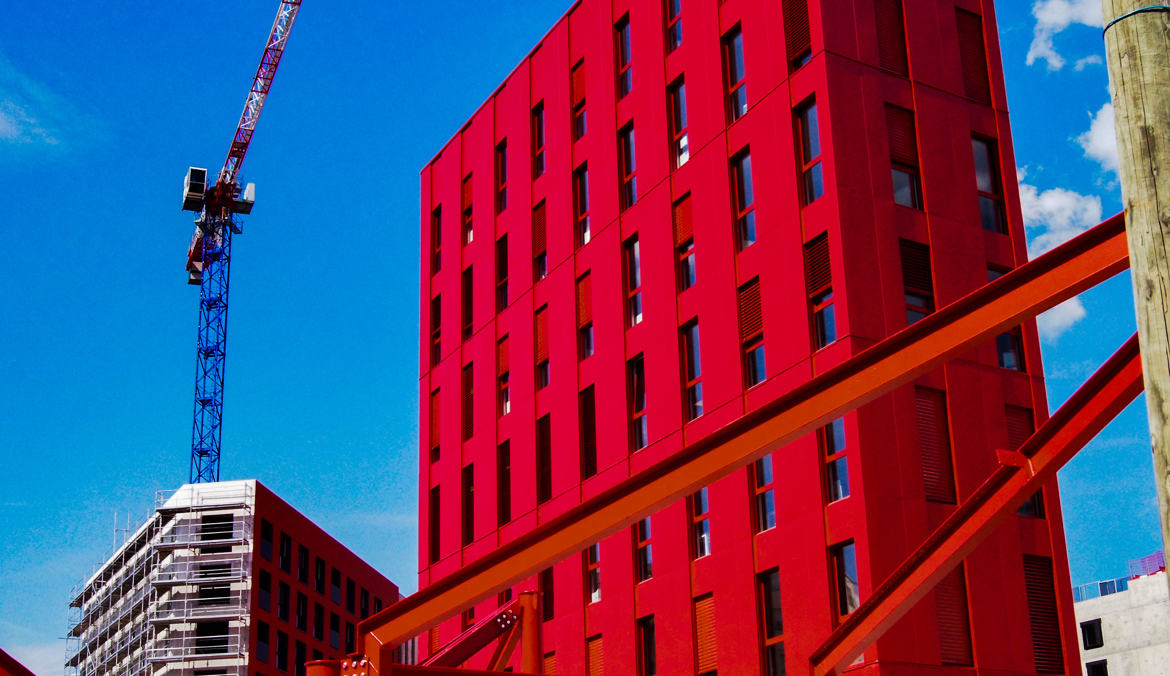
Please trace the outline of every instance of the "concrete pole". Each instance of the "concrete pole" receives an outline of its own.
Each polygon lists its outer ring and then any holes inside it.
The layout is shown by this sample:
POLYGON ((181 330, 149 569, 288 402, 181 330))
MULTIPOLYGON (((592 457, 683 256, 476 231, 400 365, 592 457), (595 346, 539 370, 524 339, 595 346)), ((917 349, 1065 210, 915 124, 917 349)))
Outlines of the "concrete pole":
POLYGON ((1170 542, 1170 345, 1170 131, 1170 5, 1170 0, 1102 0, 1106 51, 1116 123, 1121 180, 1145 384, 1153 460, 1164 547, 1170 542))

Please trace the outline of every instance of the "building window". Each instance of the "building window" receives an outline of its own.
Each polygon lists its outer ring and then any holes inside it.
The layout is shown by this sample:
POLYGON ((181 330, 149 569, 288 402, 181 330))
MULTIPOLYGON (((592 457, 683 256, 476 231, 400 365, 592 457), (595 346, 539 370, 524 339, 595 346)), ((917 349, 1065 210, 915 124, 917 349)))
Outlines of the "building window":
POLYGON ((261 520, 260 547, 260 554, 265 560, 272 561, 273 547, 274 532, 273 525, 265 520, 261 520))
POLYGON ((657 674, 655 629, 653 614, 637 619, 637 662, 639 676, 653 676, 657 674))
POLYGON ((577 325, 578 329, 577 336, 578 359, 583 360, 593 355, 594 351, 594 339, 592 319, 592 276, 587 272, 576 280, 576 303, 577 325))
POLYGON ((697 279, 695 260, 694 243, 694 239, 688 239, 680 245, 677 250, 680 290, 685 290, 690 288, 696 283, 697 279))
POLYGON ((595 603, 601 600, 600 565, 600 547, 599 543, 594 543, 587 548, 583 556, 586 585, 586 595, 587 603, 595 603))
POLYGON ((552 567, 544 569, 540 574, 539 579, 540 602, 542 613, 542 621, 551 621, 555 616, 555 581, 552 567))
POLYGON ((573 200, 576 243, 578 247, 588 244, 591 239, 589 191, 589 181, 587 164, 583 164, 573 172, 573 200))
POLYGON ((505 441, 497 446, 497 525, 501 527, 511 521, 511 476, 510 441, 505 441))
POLYGON ((309 550, 304 545, 298 545, 298 558, 297 577, 299 582, 307 585, 309 581, 309 550))
POLYGON ((574 141, 579 140, 586 134, 587 130, 586 99, 585 95, 586 89, 585 66, 583 58, 572 68, 570 76, 570 90, 572 110, 572 137, 574 141))
POLYGON ((620 205, 623 210, 635 204, 637 200, 636 173, 636 158, 634 128, 632 121, 619 131, 619 153, 620 205))
POLYGON ((307 648, 306 644, 300 641, 295 641, 295 653, 294 660, 295 676, 305 676, 306 671, 305 667, 307 648))
POLYGON ((552 455, 551 426, 550 415, 546 415, 537 420, 537 500, 538 504, 546 502, 552 498, 552 455))
POLYGON ((925 497, 927 501, 948 504, 955 504, 957 500, 954 478, 953 462, 949 431, 945 392, 929 388, 917 386, 914 389, 918 432, 923 471, 925 497))
POLYGON ((623 244, 623 257, 626 288, 626 316, 628 328, 641 323, 643 315, 641 287, 640 250, 639 240, 635 234, 623 244))
POLYGON ((318 594, 324 595, 326 586, 326 565, 323 559, 319 557, 316 557, 315 562, 315 589, 318 594))
POLYGON ((279 539, 278 562, 279 568, 283 571, 287 573, 291 572, 292 558, 292 542, 291 537, 287 534, 282 532, 279 539))
POLYGON ((823 195, 825 190, 821 162, 821 149, 818 118, 815 100, 811 100, 796 110, 797 139, 799 146, 802 203, 807 206, 823 195))
POLYGON ((472 182, 472 175, 470 174, 462 180, 461 189, 461 225, 462 243, 466 246, 474 240, 473 223, 472 182))
POLYGON ((718 666, 718 658, 715 615, 713 594, 709 593, 703 596, 693 599, 695 653, 698 676, 717 676, 718 666))
POLYGON ((692 558, 697 559, 709 555, 711 551, 711 536, 709 514, 708 487, 703 487, 691 495, 690 502, 693 541, 692 550, 692 558))
POLYGON ((627 362, 627 378, 629 393, 631 415, 630 426, 631 442, 634 452, 643 448, 648 444, 647 398, 645 373, 643 356, 639 354, 627 362))
POLYGON ((737 25, 722 38, 722 46, 727 92, 727 108, 729 122, 735 122, 747 112, 748 104, 746 89, 746 75, 742 33, 741 28, 737 25))
POLYGON ((467 630, 475 624, 475 608, 472 607, 465 610, 461 613, 461 627, 463 630, 467 630))
POLYGON ((470 464, 462 468, 461 478, 462 482, 461 488, 462 514, 462 545, 466 547, 474 541, 475 511, 474 493, 475 489, 474 476, 474 465, 470 464))
POLYGON ((508 337, 504 336, 497 344, 497 369, 499 373, 497 377, 498 407, 498 415, 502 417, 510 413, 511 407, 510 389, 509 342, 508 337))
POLYGON ((334 648, 340 648, 340 617, 335 613, 330 613, 330 622, 329 645, 334 648))
POLYGON ((299 631, 307 631, 308 598, 305 594, 298 592, 296 601, 295 626, 299 631))
POLYGON ((433 564, 440 560, 440 535, 442 527, 441 520, 440 486, 430 487, 429 497, 428 524, 428 560, 433 564))
POLYGON ((548 272, 546 245, 546 207, 543 200, 534 207, 532 214, 533 230, 533 278, 534 282, 540 281, 546 277, 548 272))
POLYGON ((270 572, 260 569, 258 577, 258 604, 261 609, 267 610, 271 610, 271 594, 272 578, 270 572))
POLYGON ((759 282, 759 278, 755 277, 737 290, 740 335, 742 347, 745 387, 750 388, 766 380, 766 365, 759 282))
POLYGON ((340 571, 335 568, 331 568, 331 599, 334 603, 341 604, 341 584, 342 577, 340 571))
POLYGON ((880 67, 895 74, 905 77, 908 73, 908 62, 906 50, 906 39, 902 0, 875 0, 874 6, 880 67))
POLYGON ((278 670, 284 672, 288 672, 288 635, 282 631, 277 631, 276 665, 278 670))
POLYGON ((991 105, 991 94, 988 73, 988 62, 984 38, 983 18, 977 14, 956 8, 957 39, 960 56, 964 87, 964 92, 967 97, 985 105, 991 105))
MULTIPOLYGON (((689 160, 689 147, 685 84, 684 79, 680 78, 668 88, 668 97, 670 109, 669 129, 673 162, 675 168, 680 167, 689 160)), ((667 0, 668 4, 672 2, 676 3, 680 0, 667 0)))
POLYGON ((885 108, 889 143, 894 200, 896 204, 922 210, 922 201, 914 113, 906 109, 888 104, 885 108))
POLYGON ((461 434, 463 442, 471 439, 474 433, 474 364, 470 363, 462 367, 461 374, 461 434))
POLYGON ((806 287, 812 321, 814 349, 821 349, 837 339, 830 260, 827 233, 823 233, 805 244, 803 253, 805 269, 806 287))
POLYGON ((1021 331, 1018 327, 999 335, 996 340, 999 367, 1025 372, 1025 366, 1022 335, 1021 331))
POLYGON ((964 566, 961 562, 957 567, 941 580, 935 587, 936 624, 938 632, 941 663, 944 665, 973 666, 973 660, 970 624, 964 566))
POLYGON ((852 540, 830 547, 830 559, 833 566, 834 586, 837 613, 842 616, 851 613, 860 605, 855 546, 852 540))
POLYGON ((665 0, 666 36, 667 53, 672 52, 682 44, 683 36, 681 18, 681 0, 665 0))
POLYGON ((277 615, 280 620, 288 621, 290 612, 290 586, 286 583, 282 581, 278 583, 277 615))
POLYGON ((496 204, 496 212, 500 214, 507 206, 507 140, 503 139, 496 145, 495 154, 496 204))
POLYGON ((691 200, 689 191, 672 205, 672 217, 676 250, 678 262, 678 274, 679 278, 678 287, 680 292, 692 287, 697 281, 697 269, 696 265, 691 200))
POLYGON ((745 148, 732 158, 731 163, 735 214, 739 247, 741 251, 757 241, 756 216, 754 212, 754 193, 751 158, 749 149, 745 148))
POLYGON ((994 148, 994 141, 972 137, 972 145, 981 223, 984 229, 992 232, 1007 233, 1002 198, 1002 194, 997 155, 994 148))
POLYGON ((537 391, 549 385, 550 379, 547 305, 537 309, 534 316, 535 326, 535 344, 536 372, 535 377, 537 391))
POLYGON ((316 640, 320 641, 324 639, 324 609, 322 605, 315 603, 314 606, 314 614, 313 635, 316 640))
POLYGON ((256 655, 257 659, 262 662, 269 662, 270 628, 268 624, 262 621, 257 621, 256 655))
POLYGON ((430 360, 431 366, 437 365, 441 358, 441 295, 437 295, 430 301, 430 360))
POLYGON ((907 321, 907 325, 915 323, 934 311, 934 300, 929 246, 920 243, 901 239, 899 241, 907 321))
POLYGON ((461 293, 460 297, 461 307, 461 335, 464 342, 472 336, 473 330, 474 306, 474 275, 473 266, 469 265, 462 273, 461 278, 461 293))
POLYGON ((653 575, 653 564, 652 537, 650 516, 640 520, 634 527, 635 563, 636 581, 641 582, 651 579, 653 575))
POLYGON ((823 449, 823 456, 825 460, 828 495, 828 502, 834 502, 850 496, 850 489, 847 459, 845 454, 846 448, 846 440, 843 418, 838 418, 828 425, 821 429, 819 440, 823 449))
POLYGON ((430 446, 429 459, 431 463, 437 462, 440 456, 440 390, 437 389, 430 393, 430 417, 429 438, 430 446))
POLYGON ((508 238, 506 234, 497 240, 495 248, 496 280, 496 312, 500 313, 507 307, 509 300, 508 238))
POLYGON ((681 352, 683 357, 683 382, 685 409, 687 420, 693 420, 703 414, 703 401, 701 377, 702 373, 701 364, 700 336, 697 320, 693 320, 680 329, 681 352))
MULTIPOLYGON (((1032 409, 1008 405, 1005 409, 1005 417, 1007 432, 1007 449, 1018 450, 1033 434, 1035 430, 1035 423, 1032 409)), ((1020 507, 1017 512, 1021 516, 1033 518, 1045 518, 1045 510, 1042 488, 1028 498, 1020 507)))
POLYGON ((594 389, 592 385, 579 393, 581 461, 581 474, 583 479, 594 476, 598 472, 596 406, 594 389))
POLYGON ((759 592, 759 603, 763 633, 763 657, 768 676, 784 676, 785 672, 784 633, 778 569, 773 569, 757 575, 757 584, 759 592))
POLYGON ((545 112, 543 99, 532 110, 532 143, 533 147, 532 168, 533 178, 539 177, 544 174, 546 166, 545 159, 545 112))
POLYGON ((754 462, 752 473, 755 505, 755 524, 756 532, 763 532, 776 526, 776 519, 772 456, 769 454, 754 462))
POLYGON ((784 37, 786 45, 786 52, 790 70, 794 71, 809 62, 812 56, 808 7, 808 0, 783 0, 784 37))
POLYGON ((1085 664, 1086 672, 1086 676, 1108 676, 1107 660, 1097 660, 1099 661, 1089 662, 1085 664))
POLYGON ((1023 555, 1026 598, 1030 625, 1035 668, 1038 673, 1058 674, 1065 673, 1060 625, 1053 572, 1053 563, 1050 557, 1023 555))
POLYGON ((629 15, 625 15, 615 26, 615 33, 617 60, 617 98, 621 99, 632 91, 632 59, 629 15))
POLYGON ((440 271, 441 267, 442 238, 441 217, 441 206, 437 206, 432 210, 431 219, 431 249, 430 264, 431 274, 433 275, 440 271))

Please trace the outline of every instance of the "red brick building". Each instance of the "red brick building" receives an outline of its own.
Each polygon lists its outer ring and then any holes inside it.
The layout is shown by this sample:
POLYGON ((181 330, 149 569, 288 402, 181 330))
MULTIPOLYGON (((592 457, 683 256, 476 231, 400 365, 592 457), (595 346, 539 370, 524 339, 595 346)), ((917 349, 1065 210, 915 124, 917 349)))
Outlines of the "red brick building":
MULTIPOLYGON (((1026 260, 993 6, 991 0, 580 0, 421 173, 420 585, 426 585, 758 407, 1026 260)), ((799 672, 819 643, 996 465, 996 449, 1017 447, 1047 412, 1037 334, 1031 322, 645 520, 561 562, 520 587, 542 591, 546 671, 576 674, 745 674, 799 672)), ((1077 669, 1064 538, 1055 483, 1042 492, 864 655, 865 673, 1059 673, 1077 669)), ((506 598, 504 594, 430 633, 432 650, 506 598)))

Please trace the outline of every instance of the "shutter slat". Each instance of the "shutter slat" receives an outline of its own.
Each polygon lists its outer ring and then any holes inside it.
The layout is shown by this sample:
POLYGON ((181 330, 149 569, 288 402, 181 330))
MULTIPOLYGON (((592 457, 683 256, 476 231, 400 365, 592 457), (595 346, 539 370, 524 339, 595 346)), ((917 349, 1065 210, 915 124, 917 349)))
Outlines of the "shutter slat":
POLYGON ((547 308, 542 308, 537 311, 535 318, 536 350, 536 357, 538 363, 548 358, 548 335, 547 308))
POLYGON ((795 60, 809 50, 811 46, 809 20, 808 4, 807 0, 783 0, 783 9, 784 31, 787 56, 790 62, 795 60))
POLYGON ((603 649, 602 636, 597 636, 587 640, 588 676, 603 676, 604 666, 604 654, 603 649))
POLYGON ((941 663, 945 665, 972 665, 972 649, 967 598, 963 573, 964 569, 961 563, 957 568, 939 582, 935 592, 941 663))
POLYGON ((1009 450, 1018 450, 1029 437, 1034 433, 1034 420, 1032 410, 1026 408, 1008 405, 1005 409, 1006 424, 1009 450))
POLYGON ((555 652, 544 655, 542 673, 546 675, 555 675, 557 672, 557 661, 555 652))
POLYGON ((673 216, 675 235, 675 243, 678 247, 693 237, 693 227, 691 201, 690 193, 674 205, 673 216))
POLYGON ((585 71, 585 65, 583 59, 577 65, 573 67, 570 77, 571 99, 571 105, 575 107, 584 100, 586 88, 585 71))
POLYGON ((812 295, 831 285, 831 271, 827 233, 823 233, 804 245, 804 259, 807 293, 812 295))
POLYGON ((982 16, 960 9, 956 9, 956 20, 958 32, 958 39, 965 93, 969 98, 984 104, 990 104, 991 100, 986 47, 984 41, 984 30, 982 16))
POLYGON ((956 500, 953 473, 953 464, 947 427, 945 392, 922 387, 915 387, 917 423, 922 460, 925 496, 928 501, 954 504, 956 500))
POLYGON ((497 343, 497 352, 498 372, 502 374, 510 372, 510 359, 509 338, 506 336, 497 343))
POLYGON ((472 204, 472 177, 470 174, 463 179, 461 193, 461 207, 465 209, 472 204))
POLYGON ((576 293, 577 307, 578 327, 584 326, 592 321, 592 293, 591 274, 587 273, 577 280, 577 295, 576 293))
POLYGON ((908 64, 905 40, 905 33, 902 0, 875 0, 875 9, 879 54, 879 63, 880 67, 891 72, 904 76, 908 74, 908 64))
POLYGON ((541 201, 533 210, 533 252, 534 256, 546 251, 546 207, 545 202, 541 201))
POLYGON ((699 673, 715 672, 718 668, 716 635, 715 630, 715 615, 713 595, 709 594, 694 601, 694 608, 696 627, 696 646, 698 669, 699 673))
POLYGON ((1051 558, 1038 556, 1024 555, 1023 560, 1029 616, 1033 643, 1033 650, 1036 669, 1039 673, 1064 673, 1064 666, 1053 576, 1053 567, 1051 558))
POLYGON ((933 291, 930 256, 930 251, 927 245, 906 240, 899 240, 904 287, 925 292, 932 295, 933 291))
POLYGON ((753 337, 763 330, 759 280, 757 276, 738 290, 738 304, 741 340, 745 341, 753 337))
POLYGON ((918 167, 918 152, 916 138, 914 115, 912 111, 892 105, 886 105, 886 111, 887 127, 891 158, 895 162, 914 167, 918 167))

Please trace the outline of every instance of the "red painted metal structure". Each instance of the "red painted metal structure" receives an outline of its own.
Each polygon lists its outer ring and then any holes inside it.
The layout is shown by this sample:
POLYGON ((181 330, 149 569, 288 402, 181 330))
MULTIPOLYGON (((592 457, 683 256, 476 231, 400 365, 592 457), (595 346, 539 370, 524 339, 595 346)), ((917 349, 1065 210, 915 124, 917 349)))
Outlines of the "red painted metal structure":
POLYGON ((4 650, 0 649, 0 676, 36 676, 29 669, 8 654, 4 650))

